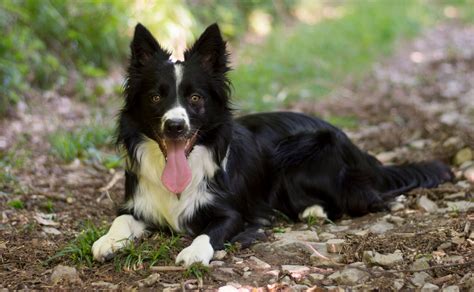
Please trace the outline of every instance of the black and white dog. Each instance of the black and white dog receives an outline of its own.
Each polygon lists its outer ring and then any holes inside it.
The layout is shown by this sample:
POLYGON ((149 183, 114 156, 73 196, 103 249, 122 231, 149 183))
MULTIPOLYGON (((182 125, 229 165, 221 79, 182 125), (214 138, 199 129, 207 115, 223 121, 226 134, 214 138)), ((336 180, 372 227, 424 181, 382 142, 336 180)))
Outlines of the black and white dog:
POLYGON ((247 247, 259 234, 260 227, 270 225, 277 209, 293 220, 303 219, 310 216, 336 219, 345 214, 356 216, 384 209, 389 200, 402 193, 417 187, 434 187, 453 178, 448 166, 436 161, 397 166, 384 166, 373 157, 357 148, 342 131, 319 119, 291 112, 254 114, 233 119, 229 103, 231 85, 226 75, 229 69, 226 45, 216 24, 209 26, 192 47, 185 52, 183 61, 170 62, 170 53, 164 50, 145 27, 138 23, 131 46, 131 57, 125 91, 125 105, 119 116, 118 131, 118 143, 125 148, 127 155, 125 201, 108 233, 94 243, 92 249, 94 258, 99 261, 109 259, 115 251, 154 228, 167 227, 196 236, 191 245, 180 252, 175 262, 187 265, 197 262, 208 264, 215 250, 222 249, 225 242, 238 242, 247 247))

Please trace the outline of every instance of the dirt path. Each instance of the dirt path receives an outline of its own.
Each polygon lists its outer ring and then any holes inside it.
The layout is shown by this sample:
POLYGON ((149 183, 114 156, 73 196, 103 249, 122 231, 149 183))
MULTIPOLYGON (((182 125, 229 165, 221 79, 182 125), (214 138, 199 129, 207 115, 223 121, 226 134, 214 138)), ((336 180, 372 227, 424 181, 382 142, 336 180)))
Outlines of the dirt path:
MULTIPOLYGON (((184 276, 182 271, 154 272, 145 265, 132 270, 117 269, 114 263, 83 265, 72 270, 57 265, 74 266, 69 258, 61 258, 44 263, 76 237, 87 219, 98 225, 112 221, 115 202, 120 202, 123 190, 121 177, 98 165, 77 161, 67 165, 61 164, 51 154, 46 136, 60 126, 71 129, 91 118, 91 113, 87 107, 54 93, 31 97, 32 102, 21 107, 17 118, 0 123, 0 149, 23 161, 17 168, 3 170, 13 176, 0 191, 0 288, 17 289, 43 289, 53 287, 57 272, 65 272, 55 287, 100 289, 151 287, 170 290, 227 287, 231 292, 240 287, 284 288, 302 290, 312 287, 337 291, 346 287, 411 289, 420 288, 432 289, 454 286, 463 289, 474 289, 474 233, 474 188, 472 152, 474 148, 474 28, 449 25, 432 29, 397 51, 393 57, 377 64, 365 80, 350 82, 325 103, 297 103, 292 108, 323 116, 346 115, 358 120, 357 127, 350 129, 350 135, 358 145, 375 154, 385 163, 413 161, 437 157, 451 164, 456 174, 456 181, 431 190, 414 190, 393 204, 391 212, 373 214, 355 219, 348 218, 334 223, 314 222, 291 224, 283 222, 272 230, 268 230, 269 240, 246 250, 229 249, 213 262, 210 272, 199 282, 192 276, 184 276), (25 201, 24 209, 14 209, 6 204, 13 198, 25 201), (98 191, 115 177, 119 179, 106 193, 98 191), (54 208, 48 208, 48 202, 54 202, 54 208)), ((106 116, 113 117, 114 106, 106 116)))

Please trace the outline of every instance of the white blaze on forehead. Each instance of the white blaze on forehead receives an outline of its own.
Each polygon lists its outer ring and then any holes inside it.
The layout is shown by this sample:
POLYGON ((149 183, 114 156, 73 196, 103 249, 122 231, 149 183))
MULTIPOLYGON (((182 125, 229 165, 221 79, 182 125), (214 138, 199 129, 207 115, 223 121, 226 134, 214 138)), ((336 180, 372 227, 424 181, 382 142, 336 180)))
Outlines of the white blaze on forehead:
POLYGON ((176 64, 175 62, 174 67, 174 69, 176 85, 176 94, 178 102, 179 104, 179 95, 178 90, 182 80, 183 76, 183 68, 182 64, 176 64))
POLYGON ((184 120, 186 124, 187 127, 190 128, 190 123, 188 115, 186 111, 182 106, 178 104, 178 105, 173 108, 169 110, 163 115, 162 122, 162 131, 164 131, 164 125, 167 120, 184 120))

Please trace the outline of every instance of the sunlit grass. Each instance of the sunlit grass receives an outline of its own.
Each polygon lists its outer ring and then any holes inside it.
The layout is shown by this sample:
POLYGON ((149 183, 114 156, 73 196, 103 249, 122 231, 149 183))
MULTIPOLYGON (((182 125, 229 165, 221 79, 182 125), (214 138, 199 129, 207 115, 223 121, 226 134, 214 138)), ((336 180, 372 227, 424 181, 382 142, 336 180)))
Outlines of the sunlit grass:
POLYGON ((342 83, 347 76, 361 76, 378 57, 391 51, 397 40, 415 35, 425 25, 430 22, 430 15, 420 1, 391 2, 387 1, 353 1, 343 4, 345 13, 340 18, 322 21, 314 25, 298 24, 291 28, 283 27, 275 28, 263 46, 249 45, 240 55, 237 68, 231 75, 235 89, 236 102, 239 107, 248 112, 277 109, 299 100, 315 101, 322 98, 342 83))

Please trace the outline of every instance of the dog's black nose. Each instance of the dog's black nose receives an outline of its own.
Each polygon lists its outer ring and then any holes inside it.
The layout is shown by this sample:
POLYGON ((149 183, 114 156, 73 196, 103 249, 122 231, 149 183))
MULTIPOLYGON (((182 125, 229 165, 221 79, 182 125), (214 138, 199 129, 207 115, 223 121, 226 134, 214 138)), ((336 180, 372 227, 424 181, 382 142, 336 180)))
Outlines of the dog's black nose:
POLYGON ((185 133, 186 128, 186 124, 184 119, 170 119, 165 121, 164 125, 164 129, 165 135, 171 138, 177 138, 185 133))

